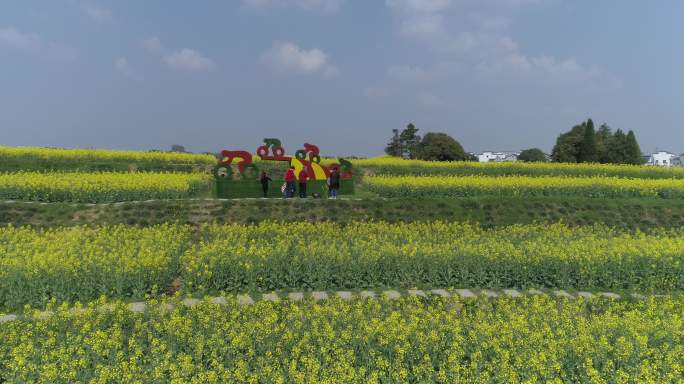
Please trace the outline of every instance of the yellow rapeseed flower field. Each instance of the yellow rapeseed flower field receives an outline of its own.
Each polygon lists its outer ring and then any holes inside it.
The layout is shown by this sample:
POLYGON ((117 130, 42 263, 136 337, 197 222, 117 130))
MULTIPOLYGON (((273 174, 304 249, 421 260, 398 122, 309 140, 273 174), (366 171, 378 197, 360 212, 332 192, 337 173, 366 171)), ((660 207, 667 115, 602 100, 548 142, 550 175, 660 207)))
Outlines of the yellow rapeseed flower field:
MULTIPOLYGON (((28 316, 0 323, 0 382, 72 383, 149 382, 196 383, 402 383, 406 382, 443 383, 566 383, 684 383, 684 228, 662 229, 645 233, 595 225, 576 227, 560 224, 513 225, 491 229, 469 224, 434 221, 403 223, 355 221, 348 224, 295 222, 192 226, 175 223, 147 227, 121 226, 40 228, 0 226, 0 312, 24 312, 28 316), (595 299, 562 300, 544 296, 469 300, 457 298, 417 297, 315 301, 240 304, 229 294, 226 306, 204 301, 195 307, 169 306, 185 296, 240 292, 429 288, 439 287, 496 288, 548 287, 575 290, 604 290, 670 294, 642 301, 595 299), (125 302, 148 298, 149 312, 129 312, 125 302), (51 317, 31 316, 34 306, 54 313, 51 317)), ((382 196, 401 198, 493 196, 519 196, 684 198, 684 170, 598 164, 427 162, 382 158, 353 161, 367 189, 382 196)), ((214 156, 171 153, 0 147, 0 173, 0 190, 0 200, 89 203, 184 198, 206 191, 212 180, 208 173, 147 173, 134 170, 198 170, 216 163, 214 156)))
POLYGON ((684 376, 684 300, 681 296, 636 302, 602 299, 570 301, 540 296, 514 299, 472 300, 409 297, 396 300, 359 299, 348 301, 333 299, 322 303, 306 302, 262 302, 241 307, 232 296, 224 307, 205 301, 191 308, 179 306, 170 311, 163 303, 149 302, 154 309, 144 313, 132 313, 120 302, 111 303, 111 310, 102 310, 103 300, 72 312, 68 307, 55 308, 56 314, 46 319, 12 321, 0 325, 0 381, 15 383, 304 383, 554 383, 681 383, 684 376))
POLYGON ((369 190, 385 197, 466 197, 486 195, 491 196, 540 196, 599 197, 611 198, 624 197, 674 198, 684 198, 684 179, 637 179, 595 176, 587 177, 543 176, 534 177, 526 176, 504 176, 500 177, 486 176, 381 176, 364 177, 364 186, 369 190))
POLYGON ((91 300, 102 295, 138 298, 155 291, 163 291, 177 273, 180 256, 188 246, 191 231, 189 227, 166 224, 148 228, 117 226, 97 228, 80 227, 39 230, 27 228, 0 227, 0 307, 18 308, 25 304, 42 305, 52 299, 60 301, 91 300))
POLYGON ((93 149, 70 149, 27 147, 8 147, 0 146, 0 171, 13 172, 24 170, 40 171, 49 170, 127 170, 131 167, 147 170, 170 170, 179 165, 214 165, 217 160, 213 155, 170 152, 150 151, 146 152, 142 151, 103 150, 93 149))
POLYGON ((652 234, 626 232, 599 225, 594 226, 570 227, 563 224, 541 225, 515 225, 490 229, 462 223, 433 222, 409 223, 359 222, 343 226, 333 223, 265 223, 254 225, 209 225, 203 229, 200 243, 184 255, 181 263, 186 286, 193 291, 299 289, 349 289, 371 287, 388 287, 409 288, 414 286, 431 287, 558 287, 580 289, 641 289, 651 291, 684 290, 684 232, 680 230, 665 230, 652 234))
POLYGON ((209 174, 195 173, 158 173, 136 172, 129 173, 107 172, 88 173, 84 172, 19 172, 15 173, 0 173, 0 199, 7 200, 26 200, 46 202, 75 202, 94 203, 139 200, 181 198, 189 197, 197 192, 208 188, 210 178, 209 174))
POLYGON ((541 163, 511 162, 492 162, 488 163, 457 161, 449 162, 414 160, 406 160, 394 157, 378 157, 366 159, 353 160, 354 166, 368 170, 377 175, 393 175, 397 176, 412 175, 456 175, 463 176, 472 175, 505 176, 515 175, 526 176, 574 176, 578 177, 597 176, 638 178, 684 178, 684 168, 678 167, 659 167, 617 164, 575 163, 557 163, 553 162, 541 163))
POLYGON ((570 227, 562 224, 546 225, 518 225, 489 229, 467 224, 439 222, 414 223, 354 222, 344 226, 332 223, 316 224, 301 222, 288 224, 266 222, 254 225, 206 225, 192 236, 194 229, 187 225, 171 224, 143 228, 122 226, 56 228, 47 230, 28 228, 0 227, 0 310, 18 308, 25 304, 43 305, 52 299, 59 301, 91 300, 103 295, 124 298, 164 291, 175 278, 180 278, 184 292, 201 295, 205 293, 283 290, 437 287, 477 287, 512 288, 545 287, 579 289, 638 290, 644 292, 663 292, 684 289, 684 230, 674 229, 651 234, 626 232, 603 226, 570 227))

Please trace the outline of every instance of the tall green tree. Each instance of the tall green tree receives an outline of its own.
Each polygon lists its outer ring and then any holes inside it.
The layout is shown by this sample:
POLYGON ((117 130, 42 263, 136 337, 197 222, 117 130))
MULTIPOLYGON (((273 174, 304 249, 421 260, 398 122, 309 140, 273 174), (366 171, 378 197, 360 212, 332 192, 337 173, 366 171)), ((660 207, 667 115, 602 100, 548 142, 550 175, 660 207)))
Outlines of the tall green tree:
POLYGON ((608 146, 611 139, 613 135, 612 130, 606 123, 601 125, 596 133, 596 141, 598 162, 603 163, 610 163, 610 154, 608 150, 608 146))
POLYGON ((465 157, 465 161, 474 162, 478 162, 479 160, 477 156, 472 153, 466 153, 465 157))
POLYGON ((414 124, 410 123, 399 135, 402 151, 402 156, 406 158, 412 159, 416 159, 418 153, 421 137, 417 134, 418 130, 414 124))
POLYGON ((636 164, 642 163, 641 151, 633 131, 626 134, 619 128, 613 133, 612 129, 605 123, 600 126, 598 131, 594 132, 594 122, 590 119, 580 125, 575 126, 568 132, 562 133, 558 137, 552 153, 552 159, 556 162, 590 162, 636 164))
POLYGON ((583 138, 579 148, 579 152, 577 158, 578 162, 590 163, 598 161, 597 148, 597 143, 596 134, 593 121, 589 118, 585 124, 583 138))
POLYGON ((418 130, 413 123, 409 123, 406 128, 400 131, 397 129, 392 129, 393 135, 390 141, 385 148, 385 153, 391 156, 413 159, 417 158, 421 137, 417 134, 418 130))
POLYGON ((609 143, 608 149, 611 154, 611 163, 623 164, 627 162, 628 158, 627 151, 627 137, 621 129, 617 129, 615 133, 609 143))
POLYGON ((390 156, 397 157, 402 156, 402 150, 401 146, 399 130, 397 129, 392 129, 393 135, 391 141, 387 145, 385 149, 385 153, 390 156))
POLYGON ((631 129, 626 136, 625 150, 626 158, 626 163, 631 164, 641 164, 643 161, 642 154, 634 133, 631 129))
POLYGON ((517 160, 527 162, 546 162, 546 156, 542 150, 538 148, 533 148, 524 150, 518 155, 517 160))
POLYGON ((584 136, 586 123, 582 123, 582 124, 574 126, 569 132, 565 132, 558 136, 556 143, 552 151, 552 160, 555 162, 578 163, 579 148, 584 136))
POLYGON ((185 153, 186 151, 184 146, 175 144, 171 146, 171 152, 180 152, 185 153))
POLYGON ((444 133, 438 133, 428 132, 423 138, 420 144, 418 152, 418 158, 422 160, 443 161, 462 161, 466 159, 466 154, 461 144, 450 136, 444 133))

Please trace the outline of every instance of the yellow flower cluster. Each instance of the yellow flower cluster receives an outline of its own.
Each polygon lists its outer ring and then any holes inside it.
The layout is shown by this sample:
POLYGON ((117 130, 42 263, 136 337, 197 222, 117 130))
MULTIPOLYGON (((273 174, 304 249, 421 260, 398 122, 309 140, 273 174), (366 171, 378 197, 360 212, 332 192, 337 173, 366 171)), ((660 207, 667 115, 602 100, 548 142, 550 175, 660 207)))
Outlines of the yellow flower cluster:
POLYGON ((543 176, 534 177, 528 176, 506 176, 500 177, 482 176, 380 176, 364 177, 365 188, 386 197, 466 197, 486 195, 507 197, 512 196, 536 196, 603 197, 610 198, 629 197, 684 198, 684 179, 637 179, 593 176, 587 177, 543 176))
POLYGON ((0 147, 0 171, 37 170, 72 170, 95 169, 109 170, 113 169, 126 170, 130 166, 134 166, 139 169, 152 170, 168 170, 170 165, 212 165, 216 163, 216 159, 213 155, 170 152, 117 151, 111 150, 42 148, 34 147, 0 147))
POLYGON ((171 225, 161 225, 156 227, 144 228, 118 226, 98 228, 77 227, 41 230, 7 227, 0 228, 0 307, 19 308, 25 304, 44 305, 50 298, 60 301, 91 300, 102 295, 139 298, 156 290, 163 291, 179 269, 178 262, 180 256, 187 247, 190 236, 190 227, 171 225))
POLYGON ((409 288, 414 286, 431 287, 556 287, 580 289, 639 289, 653 291, 684 289, 682 277, 684 240, 684 230, 664 230, 655 234, 632 233, 601 226, 570 227, 562 224, 544 225, 516 225, 491 229, 460 223, 434 222, 397 223, 371 222, 357 222, 344 226, 332 223, 265 223, 254 225, 212 225, 204 228, 200 243, 184 255, 181 263, 186 286, 196 292, 290 289, 349 289, 371 287, 409 288))
POLYGON ((448 162, 413 160, 406 160, 394 157, 380 157, 376 158, 354 160, 354 165, 368 170, 376 174, 395 175, 458 175, 462 176, 471 175, 506 176, 514 175, 537 176, 602 176, 636 178, 684 178, 684 168, 678 168, 654 167, 618 164, 572 163, 555 163, 497 162, 486 163, 458 161, 448 162))
POLYGON ((654 299, 642 302, 622 302, 603 299, 570 301, 545 297, 488 300, 483 298, 472 300, 410 297, 392 301, 365 299, 346 301, 335 299, 324 302, 260 302, 254 305, 240 306, 230 296, 225 306, 203 302, 191 308, 179 306, 170 311, 163 303, 149 303, 154 309, 145 313, 132 313, 121 303, 113 303, 112 311, 102 311, 103 300, 73 312, 66 307, 58 308, 55 315, 43 320, 21 320, 0 324, 0 381, 42 383, 325 383, 657 383, 681 383, 684 376, 684 301, 681 297, 654 299))
POLYGON ((48 202, 78 202, 93 203, 157 199, 186 198, 197 192, 207 189, 210 181, 210 175, 199 173, 154 173, 140 172, 128 173, 106 172, 89 173, 79 172, 19 172, 15 173, 0 173, 0 200, 26 200, 48 202))
POLYGON ((42 230, 27 228, 0 227, 0 308, 18 308, 25 304, 43 305, 52 298, 59 301, 90 300, 105 295, 121 298, 137 297, 163 290, 177 277, 182 278, 184 291, 197 294, 233 291, 288 289, 354 289, 384 287, 402 288, 419 287, 553 287, 573 289, 638 289, 644 291, 684 290, 682 250, 684 246, 684 230, 665 230, 656 234, 629 233, 602 226, 570 227, 563 225, 516 225, 492 230, 466 224, 438 222, 402 224, 352 222, 348 225, 297 223, 265 223, 255 225, 212 225, 204 227, 194 237, 191 226, 171 224, 144 228, 119 226, 93 228, 79 227, 42 230))

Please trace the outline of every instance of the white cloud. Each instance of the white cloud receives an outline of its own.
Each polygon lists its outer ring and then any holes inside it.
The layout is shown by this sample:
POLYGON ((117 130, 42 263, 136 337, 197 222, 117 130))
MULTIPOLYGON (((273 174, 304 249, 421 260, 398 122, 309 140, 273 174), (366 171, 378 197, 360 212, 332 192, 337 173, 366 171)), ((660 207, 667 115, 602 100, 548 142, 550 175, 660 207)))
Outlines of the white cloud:
POLYGON ((468 56, 472 59, 481 59, 491 57, 504 56, 519 50, 518 44, 508 36, 477 31, 473 32, 466 31, 453 35, 440 46, 436 49, 440 50, 468 56))
POLYGON ((388 7, 407 13, 431 13, 440 12, 450 7, 452 3, 451 0, 387 0, 386 3, 388 7))
POLYGON ((170 67, 179 70, 189 70, 194 71, 205 70, 213 68, 215 65, 212 60, 202 55, 201 53, 194 50, 185 48, 179 51, 173 52, 163 57, 162 61, 170 67))
POLYGON ((27 51, 37 51, 43 48, 43 44, 40 37, 34 34, 24 34, 12 27, 8 28, 0 29, 0 44, 27 51))
POLYGON ((435 109, 442 109, 448 106, 447 102, 441 98, 431 93, 427 92, 423 92, 418 95, 417 100, 418 104, 424 107, 435 109))
POLYGON ((0 46, 4 46, 45 57, 57 59, 70 60, 75 58, 75 51, 68 47, 52 42, 46 42, 39 36, 35 34, 23 33, 12 27, 0 28, 0 46))
MULTIPOLYGON (((565 79, 590 79, 599 76, 601 72, 593 68, 581 66, 572 58, 561 60, 551 57, 529 55, 523 52, 516 41, 506 33, 510 23, 509 15, 513 8, 540 3, 547 0, 386 0, 386 4, 395 16, 401 35, 425 44, 428 49, 438 56, 438 60, 457 60, 461 65, 483 75, 533 73, 543 74, 548 81, 555 81, 565 79)), ((412 71, 407 67, 390 69, 390 74, 398 78, 432 77, 432 73, 412 71)))
POLYGON ((508 17, 501 15, 492 15, 475 12, 469 16, 470 19, 475 25, 479 25, 483 30, 499 31, 507 29, 510 25, 510 20, 508 17))
POLYGON ((399 80, 406 81, 415 82, 424 81, 427 77, 427 73, 423 68, 419 67, 414 67, 406 65, 400 66, 393 66, 388 69, 388 75, 399 80))
POLYGON ((112 20, 112 14, 110 10, 101 7, 97 5, 91 4, 86 4, 82 7, 86 13, 93 21, 100 22, 106 22, 112 20))
POLYGON ((505 4, 507 5, 516 6, 528 5, 533 4, 538 4, 548 0, 499 0, 501 1, 505 4))
POLYGON ((368 87, 363 90, 363 92, 364 96, 370 98, 374 99, 386 97, 388 94, 386 90, 382 88, 376 87, 368 87))
POLYGON ((424 85, 428 83, 441 83, 448 80, 452 76, 456 74, 461 74, 464 70, 462 63, 451 61, 442 61, 427 67, 404 65, 392 66, 388 68, 387 72, 388 76, 405 83, 409 83, 417 85, 424 85))
POLYGON ((329 63, 328 55, 321 50, 316 48, 308 50, 302 49, 296 44, 290 42, 286 42, 275 45, 268 51, 261 56, 264 61, 281 69, 304 74, 321 73, 325 76, 329 77, 337 75, 339 71, 336 67, 329 63))
POLYGON ((422 37, 438 37, 444 34, 444 19, 442 15, 438 14, 427 14, 423 15, 409 17, 403 20, 401 24, 403 33, 409 36, 422 37))
POLYGON ((110 10, 99 5, 91 2, 78 0, 69 0, 69 3, 74 7, 80 10, 93 21, 100 23, 112 21, 113 17, 112 13, 110 10))
POLYGON ((119 72, 130 78, 134 78, 135 77, 135 73, 131 66, 130 65, 127 59, 123 57, 119 57, 121 58, 116 59, 114 63, 114 68, 119 72))
POLYGON ((452 5, 450 0, 386 0, 386 5, 396 14, 399 19, 402 33, 408 36, 432 38, 445 34, 444 22, 444 18, 441 12, 447 9, 452 5))
POLYGON ((344 0, 243 0, 243 3, 249 6, 259 8, 274 6, 293 6, 308 10, 321 10, 327 12, 334 12, 338 10, 344 0))
POLYGON ((140 42, 140 47, 152 54, 161 56, 161 61, 172 69, 194 71, 209 70, 216 66, 214 62, 197 50, 186 48, 176 51, 170 51, 165 48, 158 37, 150 37, 140 42))
POLYGON ((156 54, 165 52, 164 51, 164 49, 159 38, 157 37, 151 37, 140 42, 140 46, 144 49, 156 54))
POLYGON ((338 76, 340 72, 338 68, 334 66, 327 66, 323 71, 324 76, 327 77, 333 77, 338 76))
POLYGON ((579 84, 584 84, 596 88, 606 87, 611 88, 618 88, 622 85, 618 78, 595 67, 582 66, 573 59, 559 60, 550 56, 530 57, 515 53, 501 59, 493 61, 483 61, 476 66, 476 72, 481 78, 496 81, 508 81, 512 79, 537 83, 542 82, 550 85, 573 86, 579 84))

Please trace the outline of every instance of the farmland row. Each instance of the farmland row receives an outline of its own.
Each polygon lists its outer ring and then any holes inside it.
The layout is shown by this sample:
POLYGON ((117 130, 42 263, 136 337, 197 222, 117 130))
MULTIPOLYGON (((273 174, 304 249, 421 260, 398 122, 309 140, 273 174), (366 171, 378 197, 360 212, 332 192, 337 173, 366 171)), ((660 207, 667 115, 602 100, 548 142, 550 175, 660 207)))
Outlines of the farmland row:
POLYGON ((500 300, 411 297, 388 301, 367 300, 312 302, 260 302, 250 306, 240 305, 233 299, 220 306, 207 301, 191 307, 181 306, 170 309, 162 303, 149 303, 154 310, 137 313, 129 311, 125 303, 113 302, 110 311, 99 311, 102 302, 95 302, 75 312, 66 307, 58 308, 56 314, 41 320, 11 321, 0 325, 0 381, 49 383, 88 382, 260 382, 264 381, 352 383, 417 382, 593 382, 600 378, 629 378, 635 382, 677 382, 684 374, 684 302, 681 297, 632 301, 568 301, 539 296, 500 300))
MULTIPOLYGON (((27 147, 0 147, 0 172, 35 171, 79 171, 83 172, 100 171, 190 171, 205 168, 216 164, 216 156, 208 154, 198 154, 152 151, 128 151, 85 149, 70 149, 27 147)), ((454 162, 439 162, 401 159, 388 157, 352 160, 357 168, 376 174, 401 175, 451 175, 462 176, 473 175, 506 176, 514 175, 529 176, 575 176, 579 177, 594 176, 654 179, 665 178, 684 178, 684 169, 608 164, 584 164, 507 162, 502 163, 454 162)))
MULTIPOLYGON (((499 177, 477 176, 370 176, 364 178, 363 188, 384 197, 436 197, 523 196, 527 197, 550 196, 620 198, 657 198, 684 199, 684 179, 630 179, 610 177, 553 177, 549 176, 535 177, 517 176, 499 177)), ((172 199, 185 198, 208 192, 211 176, 205 173, 152 173, 140 172, 124 173, 110 172, 94 173, 72 172, 19 172, 0 174, 0 200, 20 200, 50 202, 69 202, 96 203, 156 199, 172 199)))
POLYGON ((614 177, 652 179, 684 178, 684 168, 655 167, 615 164, 561 163, 494 162, 490 163, 468 162, 457 161, 453 162, 424 161, 420 160, 406 160, 390 157, 380 157, 367 159, 354 160, 354 165, 376 175, 413 176, 427 175, 440 176, 528 176, 532 177, 545 176, 588 177, 614 177))
POLYGON ((71 202, 94 203, 135 200, 158 199, 173 199, 190 197, 202 191, 208 191, 210 175, 199 173, 158 173, 136 172, 129 173, 103 172, 90 173, 84 172, 52 172, 48 173, 32 172, 19 172, 15 173, 0 173, 0 200, 24 200, 48 202, 71 202))
POLYGON ((210 166, 216 164, 216 159, 213 155, 170 152, 117 151, 113 150, 41 148, 33 147, 0 147, 0 172, 35 171, 79 171, 83 172, 94 171, 117 171, 122 172, 134 170, 143 171, 191 171, 195 168, 210 166))
POLYGON ((394 198, 417 197, 434 197, 521 196, 529 197, 556 196, 602 198, 651 198, 684 199, 684 179, 631 179, 612 177, 577 177, 543 176, 538 177, 518 176, 493 177, 487 176, 371 176, 364 178, 364 188, 381 196, 394 198))
POLYGON ((54 298, 58 301, 88 301, 103 295, 119 298, 141 298, 148 294, 161 294, 171 289, 201 295, 223 291, 234 292, 302 289, 307 290, 433 287, 454 287, 513 288, 542 287, 576 289, 634 290, 657 292, 684 289, 684 229, 673 229, 651 234, 626 232, 599 225, 573 228, 562 224, 546 225, 517 225, 487 230, 470 224, 437 222, 398 224, 356 222, 348 225, 299 223, 283 224, 264 222, 256 225, 206 225, 194 236, 190 226, 166 224, 144 228, 120 226, 55 228, 44 230, 8 227, 0 228, 0 308, 18 308, 25 304, 42 305, 54 298))
POLYGON ((167 200, 94 204, 14 202, 0 201, 0 225, 48 227, 86 225, 90 226, 122 224, 144 226, 156 225, 168 222, 183 223, 197 227, 207 223, 249 224, 264 221, 283 221, 334 222, 344 224, 360 221, 377 220, 389 222, 420 222, 440 220, 444 221, 477 223, 484 227, 496 227, 517 224, 552 223, 561 221, 569 225, 605 224, 609 226, 649 232, 658 231, 662 228, 684 227, 684 200, 660 199, 611 199, 552 197, 481 197, 447 199, 433 198, 375 199, 342 198, 334 201, 322 200, 243 199, 237 200, 198 199, 167 200))

